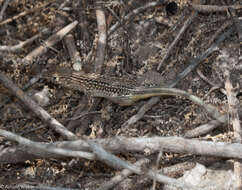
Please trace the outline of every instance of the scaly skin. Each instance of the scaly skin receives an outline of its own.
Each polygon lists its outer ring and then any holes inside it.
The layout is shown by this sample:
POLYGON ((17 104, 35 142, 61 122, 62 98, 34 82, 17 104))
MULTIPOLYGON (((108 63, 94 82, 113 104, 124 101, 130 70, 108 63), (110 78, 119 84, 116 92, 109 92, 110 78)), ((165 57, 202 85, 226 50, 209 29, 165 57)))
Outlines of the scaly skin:
MULTIPOLYGON (((129 78, 125 78, 109 77, 101 75, 92 74, 88 74, 81 72, 72 71, 69 69, 64 69, 56 68, 55 70, 49 71, 43 76, 52 80, 51 81, 65 87, 83 92, 88 95, 94 97, 102 97, 107 99, 122 106, 127 106, 131 105, 140 100, 156 96, 179 96, 184 97, 203 107, 213 118, 223 122, 226 120, 225 116, 218 111, 216 107, 206 104, 199 98, 182 90, 174 88, 162 87, 149 87, 145 86, 134 80, 130 80, 129 78)), ((158 86, 155 83, 154 86, 158 86)))

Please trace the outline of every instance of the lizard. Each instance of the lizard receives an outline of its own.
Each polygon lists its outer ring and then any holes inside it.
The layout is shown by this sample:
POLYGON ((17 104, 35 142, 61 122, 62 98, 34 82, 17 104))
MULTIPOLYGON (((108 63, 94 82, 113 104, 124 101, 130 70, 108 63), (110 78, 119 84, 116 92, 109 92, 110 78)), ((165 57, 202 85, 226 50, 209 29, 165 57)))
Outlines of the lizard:
POLYGON ((156 96, 180 96, 186 98, 199 105, 203 107, 213 118, 223 122, 226 120, 225 115, 221 114, 216 107, 210 104, 204 103, 200 98, 180 89, 168 87, 168 86, 164 84, 160 85, 149 83, 151 84, 144 83, 142 84, 139 79, 131 79, 127 77, 115 77, 96 74, 88 74, 81 71, 74 71, 68 68, 55 67, 51 69, 44 73, 44 78, 50 79, 53 82, 62 86, 85 93, 87 95, 93 97, 98 97, 105 98, 113 102, 122 106, 129 106, 140 100, 156 96))

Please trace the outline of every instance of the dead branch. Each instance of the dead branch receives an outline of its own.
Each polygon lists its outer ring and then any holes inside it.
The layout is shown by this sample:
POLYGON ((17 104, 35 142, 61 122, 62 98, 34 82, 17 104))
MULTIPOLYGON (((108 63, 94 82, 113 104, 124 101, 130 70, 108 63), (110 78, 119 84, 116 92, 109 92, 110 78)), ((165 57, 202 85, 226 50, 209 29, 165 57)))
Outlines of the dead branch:
POLYGON ((73 133, 69 131, 60 123, 55 119, 52 117, 42 108, 28 96, 18 87, 7 77, 4 73, 0 72, 0 82, 15 96, 22 102, 33 112, 41 119, 56 131, 62 135, 64 137, 68 139, 75 139, 76 137, 73 133))
MULTIPOLYGON (((48 152, 32 147, 24 146, 20 144, 15 147, 9 147, 5 148, 0 146, 0 163, 17 163, 24 162, 27 160, 31 160, 49 158, 62 158, 65 156, 52 153, 48 152)), ((42 142, 40 142, 41 144, 46 145, 48 146, 49 145, 42 142)))
POLYGON ((0 12, 0 21, 2 21, 4 13, 10 1, 11 0, 5 0, 5 1, 0 12))
POLYGON ((40 37, 44 34, 46 34, 50 32, 50 30, 48 29, 43 29, 41 32, 28 39, 24 41, 19 43, 19 44, 11 46, 0 46, 0 51, 15 52, 19 51, 25 46, 30 43, 31 43, 35 40, 40 37))
MULTIPOLYGON (((77 14, 78 14, 77 20, 79 21, 79 22, 78 26, 79 25, 81 32, 81 36, 82 34, 81 38, 83 41, 84 45, 87 49, 90 48, 91 44, 90 39, 90 32, 88 30, 88 22, 87 17, 84 11, 82 10, 78 10, 77 14)), ((87 5, 86 6, 86 1, 78 1, 79 4, 78 7, 86 7, 87 5)))
MULTIPOLYGON (((106 43, 107 39, 106 30, 106 21, 104 12, 99 6, 96 11, 96 15, 98 28, 98 32, 99 32, 97 44, 96 55, 94 65, 94 71, 90 71, 88 72, 93 72, 101 74, 103 71, 105 55, 106 55, 106 43)), ((83 113, 80 113, 82 110, 85 114, 88 109, 88 112, 92 112, 96 109, 99 104, 101 99, 99 98, 93 98, 93 101, 91 105, 87 109, 85 108, 87 107, 83 106, 74 113, 74 117, 75 117, 83 113)), ((68 124, 68 128, 76 126, 82 123, 81 133, 84 133, 88 127, 88 123, 91 118, 91 121, 94 117, 89 118, 85 117, 80 120, 76 121, 72 121, 68 124)), ((79 103, 84 104, 86 104, 86 100, 85 100, 79 103)))
MULTIPOLYGON (((23 86, 22 90, 25 91, 30 87, 37 82, 42 78, 43 78, 42 75, 45 71, 46 73, 46 69, 43 69, 40 74, 38 74, 32 78, 23 86)), ((6 104, 10 102, 11 98, 7 98, 2 102, 0 104, 0 109, 6 104)))
MULTIPOLYGON (((227 15, 230 19, 230 21, 231 19, 234 26, 238 36, 239 41, 238 45, 239 43, 238 47, 240 47, 242 43, 242 30, 241 25, 239 19, 237 15, 237 11, 234 9, 230 8, 229 7, 227 13, 228 11, 229 15, 227 15)), ((224 0, 224 3, 227 5, 228 4, 226 0, 224 0)), ((241 6, 242 8, 242 5, 241 6)))
POLYGON ((7 131, 5 130, 0 129, 0 135, 3 136, 9 140, 12 140, 17 142, 22 145, 30 148, 31 147, 35 149, 49 153, 53 153, 59 155, 70 157, 74 157, 83 158, 91 160, 95 159, 94 155, 91 153, 81 151, 77 151, 62 149, 63 148, 50 147, 46 144, 41 143, 32 141, 28 139, 7 131))
MULTIPOLYGON (((222 42, 231 34, 233 30, 230 27, 230 29, 221 35, 220 36, 217 41, 212 44, 209 48, 195 59, 192 59, 190 64, 189 65, 183 72, 179 73, 175 80, 174 80, 169 84, 166 86, 171 87, 172 87, 176 86, 178 82, 179 82, 183 79, 192 71, 208 56, 217 49, 218 45, 222 42)), ((136 114, 127 120, 122 126, 123 128, 130 126, 130 125, 135 123, 140 120, 147 111, 151 109, 150 108, 158 102, 160 98, 158 97, 152 97, 147 103, 141 107, 137 114, 136 114)))
POLYGON ((143 171, 141 167, 135 166, 134 164, 130 164, 129 162, 124 161, 116 156, 110 153, 109 153, 105 150, 99 145, 92 141, 90 141, 88 140, 87 142, 93 153, 96 155, 97 159, 101 161, 114 168, 121 169, 127 169, 131 171, 136 174, 140 175, 144 175, 149 178, 157 181, 161 183, 168 184, 173 186, 180 187, 184 189, 192 189, 190 188, 196 189, 200 189, 193 186, 191 186, 182 181, 179 181, 173 178, 168 177, 154 172, 154 171, 148 169, 144 171, 143 171))
POLYGON ((206 95, 207 96, 213 91, 219 89, 221 93, 226 94, 226 92, 223 88, 222 90, 222 83, 216 84, 210 80, 205 76, 203 74, 201 70, 199 69, 197 69, 197 73, 200 77, 202 79, 206 82, 212 86, 212 87, 206 95))
MULTIPOLYGON (((147 4, 143 6, 133 10, 122 19, 122 24, 126 24, 129 20, 138 14, 149 8, 151 8, 161 5, 165 2, 165 0, 162 0, 154 2, 147 3, 147 4)), ((108 31, 108 36, 110 35, 121 26, 120 23, 121 22, 118 22, 112 26, 108 31)))
POLYGON ((236 96, 238 96, 237 95, 236 91, 239 89, 234 87, 233 86, 230 80, 230 78, 229 76, 225 77, 227 78, 225 82, 225 87, 228 100, 229 113, 231 117, 232 123, 233 126, 235 139, 237 143, 241 143, 241 138, 242 132, 240 124, 239 116, 237 106, 238 108, 239 102, 239 101, 236 96))
POLYGON ((99 7, 96 11, 97 22, 99 35, 98 40, 97 48, 96 53, 95 63, 94 70, 95 73, 102 73, 103 66, 105 57, 106 49, 107 38, 106 23, 105 15, 104 11, 100 8, 99 7))
POLYGON ((82 64, 83 66, 80 55, 76 48, 73 35, 72 34, 68 34, 65 38, 64 36, 64 40, 68 50, 70 58, 71 58, 72 66, 74 70, 78 71, 82 70, 82 64))
MULTIPOLYGON (((115 138, 100 139, 96 139, 92 141, 99 143, 102 147, 111 152, 117 153, 136 152, 144 152, 145 150, 149 150, 153 152, 158 152, 162 150, 165 152, 184 153, 199 155, 212 156, 226 158, 237 158, 242 159, 242 145, 238 143, 233 143, 215 142, 205 141, 201 140, 187 139, 180 137, 139 137, 135 138, 119 137, 113 137, 115 138)), ((47 145, 66 149, 86 151, 91 151, 87 143, 79 140, 74 141, 66 141, 51 143, 47 145)), ((36 150, 32 149, 33 155, 36 150)))
MULTIPOLYGON (((100 187, 95 190, 107 190, 113 188, 121 182, 126 178, 132 174, 134 172, 131 172, 131 171, 127 169, 123 169, 120 173, 120 174, 117 175, 111 179, 109 179, 111 180, 100 185, 100 187)), ((146 166, 146 165, 151 161, 145 158, 143 159, 141 159, 135 163, 134 164, 135 166, 140 167, 146 166)))
POLYGON ((74 28, 75 28, 78 23, 79 22, 75 21, 66 26, 55 34, 49 37, 44 43, 44 45, 42 45, 35 49, 31 52, 24 58, 24 62, 32 62, 32 61, 35 57, 39 56, 44 53, 47 52, 48 48, 52 47, 54 45, 58 42, 68 33, 74 28))
MULTIPOLYGON (((239 90, 239 88, 233 87, 232 83, 230 79, 230 73, 229 69, 226 69, 224 72, 224 76, 226 80, 225 83, 225 88, 227 93, 229 113, 231 117, 231 120, 234 132, 235 142, 240 143, 241 143, 242 137, 241 139, 242 132, 240 124, 239 116, 237 106, 238 108, 239 102, 239 101, 236 96, 239 90)), ((242 187, 242 172, 241 174, 242 169, 242 165, 240 160, 236 160, 234 163, 234 171, 236 179, 236 185, 235 183, 236 189, 241 189, 242 187)), ((224 57, 225 61, 227 66, 232 65, 230 62, 234 61, 231 59, 230 61, 225 55, 224 57)))
POLYGON ((164 62, 168 57, 171 53, 173 49, 181 38, 182 38, 183 35, 186 30, 190 25, 196 17, 198 15, 197 12, 192 12, 192 14, 190 16, 185 22, 183 26, 178 33, 173 41, 169 46, 167 49, 167 50, 164 56, 159 64, 157 68, 157 71, 159 71, 161 67, 164 63, 164 62))
POLYGON ((218 36, 219 34, 227 28, 231 26, 232 24, 230 20, 229 21, 225 21, 221 27, 219 28, 218 29, 213 35, 208 42, 209 47, 218 36))
MULTIPOLYGON (((153 151, 151 152, 156 152, 162 150, 165 152, 186 153, 191 154, 211 156, 227 158, 242 158, 242 145, 238 143, 233 143, 215 142, 187 139, 180 137, 150 137, 152 138, 144 137, 133 138, 119 137, 116 137, 108 139, 97 139, 93 141, 98 143, 104 148, 109 151, 117 153, 124 152, 142 152, 147 149, 153 151)), ((87 144, 83 144, 83 141, 74 141, 72 142, 63 142, 57 143, 59 147, 66 147, 71 148, 74 150, 81 150, 85 151, 90 150, 87 144)))
POLYGON ((165 167, 159 170, 158 171, 158 172, 172 177, 173 176, 183 175, 186 170, 190 170, 196 166, 196 163, 199 163, 203 165, 207 166, 220 161, 222 160, 221 158, 209 157, 199 157, 195 160, 193 159, 190 161, 186 161, 181 163, 175 164, 174 165, 165 167))
POLYGON ((198 4, 190 3, 190 4, 194 10, 195 10, 199 12, 205 13, 214 12, 225 12, 229 10, 227 9, 242 9, 242 5, 234 5, 224 6, 210 5, 206 5, 198 4))
POLYGON ((5 25, 3 24, 7 24, 22 17, 34 12, 38 12, 39 11, 50 4, 51 3, 55 2, 57 0, 50 0, 50 1, 46 3, 41 6, 37 7, 33 9, 22 12, 19 14, 11 18, 5 20, 1 22, 0 21, 0 26, 5 25))
POLYGON ((204 135, 213 130, 222 125, 223 126, 225 125, 223 124, 217 120, 212 120, 205 124, 199 126, 194 129, 187 132, 186 133, 184 136, 186 138, 193 138, 204 135))
MULTIPOLYGON (((144 171, 139 167, 122 160, 116 156, 112 154, 107 152, 93 141, 87 140, 87 142, 90 148, 93 152, 95 154, 80 151, 66 150, 67 149, 58 148, 44 144, 35 142, 32 141, 10 132, 0 129, 0 135, 5 137, 9 140, 17 141, 20 144, 29 147, 38 149, 46 152, 58 154, 64 156, 69 156, 81 158, 92 159, 90 160, 97 159, 116 169, 121 169, 119 168, 127 169, 139 175, 144 175, 156 181, 174 186, 181 187, 184 189, 188 188, 189 190, 192 186, 187 185, 186 183, 154 172, 155 171, 149 170, 144 171)), ((198 188, 193 187, 191 188, 196 189, 198 188)))

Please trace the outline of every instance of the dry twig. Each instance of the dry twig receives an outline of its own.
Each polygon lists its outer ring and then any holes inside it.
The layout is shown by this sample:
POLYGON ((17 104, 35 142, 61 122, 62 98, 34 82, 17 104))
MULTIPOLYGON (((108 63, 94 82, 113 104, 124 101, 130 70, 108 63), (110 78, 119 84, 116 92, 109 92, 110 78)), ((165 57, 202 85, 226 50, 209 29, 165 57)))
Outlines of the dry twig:
POLYGON ((199 136, 204 135, 218 127, 222 125, 223 126, 225 125, 223 124, 217 120, 212 120, 205 124, 199 126, 194 129, 187 132, 186 133, 184 136, 186 138, 194 138, 199 136))
MULTIPOLYGON (((94 65, 94 70, 93 72, 100 74, 103 72, 104 62, 105 57, 106 53, 106 44, 107 38, 106 23, 105 14, 101 7, 98 7, 96 11, 96 15, 98 27, 98 34, 99 32, 98 39, 96 53, 96 55, 94 65)), ((84 133, 88 127, 88 121, 91 119, 93 119, 93 117, 91 118, 84 117, 83 119, 82 117, 82 122, 78 121, 71 121, 68 125, 68 127, 72 127, 77 125, 78 123, 82 123, 82 126, 81 133, 84 133)), ((101 100, 100 98, 93 98, 93 101, 91 105, 87 108, 88 110, 88 112, 92 112, 96 109, 99 104, 101 100)), ((83 115, 83 113, 79 113, 83 111, 84 109, 84 115, 87 111, 85 106, 82 106, 81 108, 77 110, 74 114, 74 117, 81 115, 79 114, 83 115)), ((86 101, 84 100, 83 102, 85 103, 86 101)))
MULTIPOLYGON (((182 73, 178 74, 178 75, 174 81, 167 85, 168 87, 172 87, 176 86, 178 82, 185 78, 188 74, 196 68, 199 64, 200 63, 214 51, 216 50, 219 44, 223 41, 232 33, 232 29, 229 29, 229 30, 222 34, 215 43, 212 44, 208 49, 195 59, 193 60, 191 60, 191 62, 189 65, 182 73)), ((158 102, 160 98, 158 97, 152 97, 147 103, 141 107, 137 114, 136 114, 127 120, 122 126, 122 127, 126 128, 132 124, 133 124, 142 118, 145 113, 154 105, 158 102)))
POLYGON ((189 185, 182 181, 179 181, 173 178, 168 177, 157 173, 149 169, 143 171, 141 167, 136 166, 125 161, 110 153, 109 153, 100 146, 93 142, 88 140, 87 142, 89 146, 95 155, 96 155, 97 159, 101 161, 114 168, 118 168, 118 169, 122 168, 123 169, 127 169, 131 171, 136 174, 140 175, 144 175, 149 178, 157 181, 161 183, 168 184, 172 186, 180 187, 184 189, 201 189, 194 186, 189 185))
POLYGON ((106 52, 107 34, 106 27, 106 23, 105 14, 103 10, 99 7, 96 11, 97 22, 99 35, 98 40, 97 48, 96 52, 95 65, 94 69, 95 68, 94 72, 98 74, 102 73, 103 66, 106 52))
MULTIPOLYGON (((117 153, 138 152, 144 152, 145 150, 149 150, 153 152, 159 152, 162 150, 166 152, 183 153, 191 154, 196 155, 202 155, 218 157, 227 158, 235 158, 242 159, 242 145, 238 143, 211 142, 209 141, 191 139, 187 139, 180 137, 132 137, 129 138, 125 137, 113 137, 115 138, 97 139, 93 140, 94 142, 99 144, 108 151, 117 153)), ((77 150, 86 151, 91 151, 91 150, 87 143, 81 140, 76 140, 74 141, 65 141, 52 143, 48 143, 48 147, 52 146, 65 149, 69 149, 79 151, 77 150)), ((28 151, 34 153, 37 151, 30 147, 29 147, 28 151)))
POLYGON ((5 1, 0 12, 0 21, 2 21, 4 13, 10 1, 11 0, 5 0, 5 1))
POLYGON ((173 49, 181 38, 185 31, 190 25, 196 17, 198 15, 197 12, 195 12, 193 11, 189 18, 186 20, 183 26, 178 33, 173 41, 169 46, 167 49, 167 50, 164 56, 158 66, 157 69, 159 71, 161 67, 164 63, 164 62, 168 57, 171 53, 173 49))
MULTIPOLYGON (((111 179, 111 180, 100 185, 100 187, 95 190, 107 190, 113 188, 118 184, 124 180, 126 178, 132 174, 133 172, 127 169, 123 169, 120 173, 120 174, 117 175, 111 179)), ((138 167, 142 167, 146 165, 151 161, 147 159, 142 159, 133 164, 138 167)))
POLYGON ((51 47, 61 40, 62 38, 74 28, 75 28, 78 23, 79 22, 75 21, 66 26, 55 34, 51 36, 45 41, 44 45, 42 45, 35 49, 27 55, 24 59, 25 62, 30 62, 36 57, 47 52, 48 48, 51 47))
POLYGON ((35 12, 37 12, 47 6, 51 3, 55 2, 57 0, 50 0, 50 1, 38 7, 34 8, 33 9, 22 12, 19 14, 11 18, 5 20, 1 22, 0 21, 0 26, 5 25, 3 24, 7 24, 13 21, 29 14, 35 12))
MULTIPOLYGON (((122 19, 122 24, 126 24, 129 20, 138 14, 149 8, 151 8, 161 5, 166 1, 164 0, 159 0, 159 1, 147 3, 147 4, 143 6, 133 10, 122 19)), ((121 26, 120 22, 118 22, 112 26, 108 31, 108 36, 110 35, 121 26)))
MULTIPOLYGON (((223 74, 227 75, 225 77, 226 79, 225 84, 225 88, 227 93, 229 111, 231 118, 231 120, 234 131, 235 142, 240 143, 242 139, 241 138, 242 132, 240 124, 239 116, 237 108, 238 104, 239 106, 239 101, 236 97, 237 93, 235 92, 239 89, 234 88, 231 82, 230 77, 230 73, 228 70, 227 72, 223 74)), ((241 189, 242 187, 242 165, 240 160, 236 160, 234 164, 234 171, 236 179, 236 189, 241 189)))
POLYGON ((227 10, 231 8, 234 9, 242 9, 242 5, 234 5, 224 6, 210 5, 206 5, 198 4, 190 3, 190 4, 194 10, 198 11, 199 12, 205 13, 214 12, 224 12, 229 11, 227 10))
POLYGON ((70 157, 74 157, 83 158, 90 160, 96 159, 95 158, 95 156, 91 153, 80 151, 67 150, 62 148, 53 147, 50 147, 46 144, 41 143, 32 141, 28 139, 22 137, 13 133, 9 132, 5 130, 0 129, 0 135, 3 136, 9 140, 12 140, 17 142, 22 145, 30 148, 30 147, 35 149, 43 151, 43 152, 52 153, 59 155, 70 157))
POLYGON ((225 90, 223 89, 222 88, 222 83, 218 84, 216 84, 210 80, 205 76, 203 74, 200 69, 197 69, 197 72, 200 77, 206 82, 212 86, 212 87, 206 95, 207 96, 213 91, 217 89, 220 89, 221 93, 226 94, 225 90))
MULTIPOLYGON (((25 91, 31 87, 31 86, 37 82, 42 78, 43 78, 42 74, 47 71, 44 69, 43 69, 40 74, 38 74, 32 78, 23 86, 22 90, 25 91)), ((0 109, 6 104, 10 102, 11 98, 8 97, 7 99, 0 103, 0 109)))
MULTIPOLYGON (((183 153, 191 154, 196 155, 202 155, 226 158, 235 158, 242 159, 242 145, 238 143, 234 143, 212 142, 207 141, 190 139, 186 139, 181 137, 139 137, 135 138, 119 137, 113 137, 115 138, 100 139, 96 139, 92 141, 99 144, 108 151, 116 153, 139 152, 144 152, 145 150, 149 150, 154 153, 155 152, 159 152, 162 150, 166 152, 183 153)), ((17 162, 24 161, 21 157, 21 154, 24 155, 25 160, 26 159, 58 157, 65 157, 65 155, 60 156, 59 154, 48 154, 33 147, 32 148, 31 144, 27 147, 20 147, 5 151, 0 154, 0 163, 13 163, 17 162), (16 152, 20 156, 19 160, 15 159, 7 160, 8 157, 14 156, 16 152)), ((43 143, 47 147, 60 148, 65 149, 69 149, 77 151, 83 151, 87 152, 91 151, 91 150, 87 143, 82 140, 76 140, 74 141, 66 141, 51 143, 43 143)))
POLYGON ((15 52, 19 51, 25 46, 30 43, 31 43, 35 40, 40 37, 44 34, 46 34, 50 32, 50 30, 48 29, 43 29, 41 32, 28 39, 24 41, 19 43, 19 44, 11 46, 0 46, 0 53, 1 51, 5 52, 3 51, 11 52, 15 52))
POLYGON ((75 139, 76 137, 73 133, 69 131, 60 123, 55 119, 51 117, 48 113, 35 102, 29 97, 18 87, 7 77, 4 73, 0 72, 0 82, 14 95, 22 102, 33 112, 41 119, 56 131, 66 138, 69 139, 75 139))
POLYGON ((84 64, 82 64, 80 55, 76 48, 73 35, 72 34, 68 34, 68 35, 64 37, 64 40, 68 50, 70 58, 71 58, 72 66, 75 71, 79 71, 82 70, 82 65, 84 64))

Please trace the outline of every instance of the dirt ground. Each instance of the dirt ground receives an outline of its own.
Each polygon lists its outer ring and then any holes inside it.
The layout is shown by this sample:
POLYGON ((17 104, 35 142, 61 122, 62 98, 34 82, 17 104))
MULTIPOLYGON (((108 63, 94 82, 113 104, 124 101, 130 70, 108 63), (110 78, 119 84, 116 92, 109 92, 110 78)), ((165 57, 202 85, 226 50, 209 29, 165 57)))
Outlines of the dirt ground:
MULTIPOLYGON (((132 18, 126 23, 107 36, 107 42, 104 63, 101 74, 119 77, 123 76, 136 77, 144 76, 151 71, 161 73, 158 75, 154 74, 155 78, 167 84, 175 79, 194 59, 205 51, 227 30, 235 26, 228 11, 203 13, 194 11, 187 0, 174 0, 173 3, 166 1, 165 5, 160 5, 146 9, 132 18), (159 72, 157 69, 171 44, 192 14, 197 14, 185 31, 169 55, 160 66, 159 72), (226 28, 222 29, 225 23, 229 23, 226 28)), ((73 68, 73 61, 70 56, 65 39, 61 40, 46 51, 29 62, 23 62, 24 58, 36 47, 45 46, 45 40, 68 24, 77 19, 78 24, 70 33, 74 38, 75 45, 80 55, 80 60, 83 64, 83 71, 90 73, 95 72, 95 62, 98 39, 98 28, 97 23, 95 1, 72 1, 56 0, 47 5, 43 6, 48 1, 40 0, 16 0, 9 3, 0 22, 0 46, 13 46, 32 37, 45 28, 50 30, 31 43, 14 52, 0 50, 0 70, 9 76, 15 84, 22 88, 34 77, 47 67, 51 68, 56 66, 73 68), (5 24, 2 22, 28 10, 35 10, 5 24)), ((139 110, 148 100, 142 100, 131 106, 123 107, 113 103, 106 99, 93 99, 76 90, 69 89, 43 78, 24 91, 30 96, 48 86, 49 92, 49 103, 42 107, 54 118, 79 137, 86 136, 91 139, 121 136, 130 137, 179 136, 183 137, 187 132, 203 124, 207 123, 212 119, 204 109, 187 99, 179 97, 163 97, 139 120, 130 126, 123 125, 131 117, 136 114, 139 110), (77 119, 70 119, 79 115, 82 115, 77 119)), ((119 172, 99 161, 90 161, 83 159, 65 157, 67 158, 44 158, 29 159, 19 162, 13 160, 0 162, 0 183, 10 187, 23 184, 86 189, 95 189, 119 172)), ((213 53, 200 63, 198 67, 176 85, 176 88, 187 91, 214 105, 224 114, 228 111, 227 96, 219 89, 224 89, 223 60, 220 56, 226 54, 230 59, 239 60, 228 65, 232 80, 240 89, 242 81, 241 45, 235 28, 231 35, 223 41, 213 53), (200 76, 205 77, 212 85, 200 76), (212 91, 213 87, 219 87, 212 91)), ((50 128, 0 84, 0 128, 39 142, 52 142, 64 140, 62 136, 50 128)), ((103 3, 102 9, 105 13, 107 32, 116 23, 121 22, 125 15, 151 1, 107 1, 103 3)), ((158 164, 158 169, 185 162, 199 162, 209 166, 208 158, 201 156, 164 152, 158 164)), ((231 123, 227 124, 197 138, 211 141, 234 142, 233 129, 231 123)), ((132 175, 123 182, 112 189, 151 189, 153 181, 141 176, 132 175)), ((130 153, 116 155, 132 163, 145 156, 143 153, 130 153)), ((0 151, 18 144, 0 137, 0 151)), ((154 168, 158 152, 148 156, 154 168)), ((205 3, 222 6, 221 0, 212 0, 205 3)), ((241 89, 237 96, 241 108, 242 97, 241 89)), ((176 172, 172 177, 180 177, 183 172, 176 172)), ((242 17, 242 10, 237 11, 237 17, 242 17)), ((157 184, 155 189, 161 189, 163 185, 157 184)), ((233 0, 229 0, 227 4, 233 4, 233 0)), ((5 0, 0 0, 2 7, 5 0)), ((148 77, 153 77, 151 72, 148 77)))

